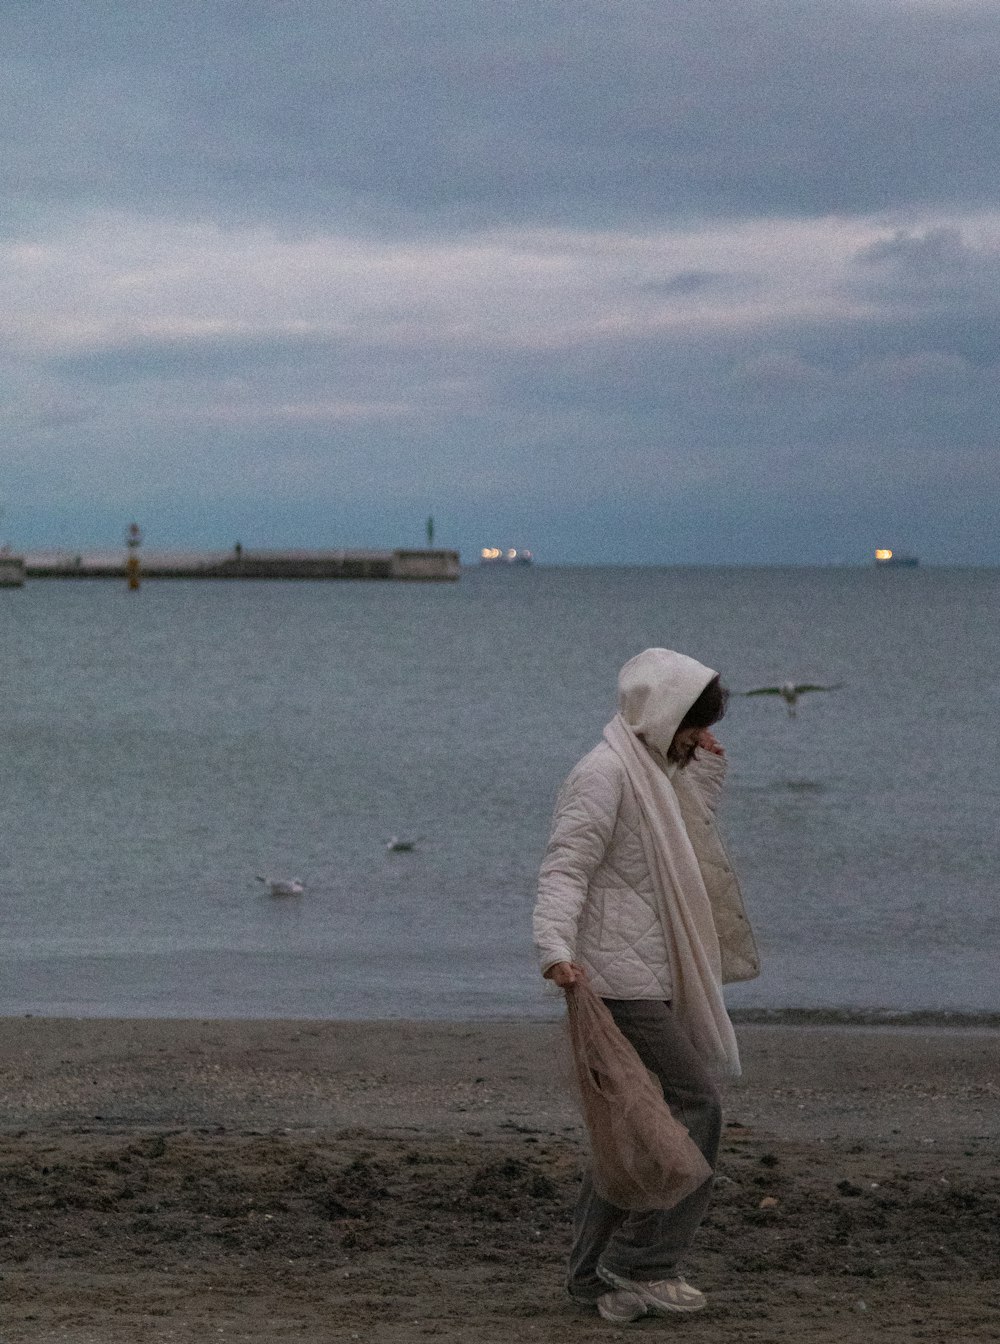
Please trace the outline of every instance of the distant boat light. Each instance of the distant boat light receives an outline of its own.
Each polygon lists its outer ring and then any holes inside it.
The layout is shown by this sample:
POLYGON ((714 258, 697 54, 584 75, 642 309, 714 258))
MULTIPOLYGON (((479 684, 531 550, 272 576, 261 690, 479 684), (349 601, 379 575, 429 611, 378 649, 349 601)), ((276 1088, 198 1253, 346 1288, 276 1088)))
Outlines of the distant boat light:
POLYGON ((480 563, 485 565, 516 566, 532 565, 533 557, 531 550, 512 548, 504 549, 497 547, 484 547, 480 553, 480 563))
POLYGON ((902 568, 915 568, 919 562, 916 556, 892 550, 888 548, 880 548, 875 551, 875 562, 877 567, 902 568))

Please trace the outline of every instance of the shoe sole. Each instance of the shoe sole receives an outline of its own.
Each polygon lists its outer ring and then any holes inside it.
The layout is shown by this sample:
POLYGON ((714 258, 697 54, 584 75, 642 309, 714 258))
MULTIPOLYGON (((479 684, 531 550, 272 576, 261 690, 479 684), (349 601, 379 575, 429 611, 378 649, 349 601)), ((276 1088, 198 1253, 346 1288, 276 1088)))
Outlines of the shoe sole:
POLYGON ((600 1299, 597 1304, 597 1310, 600 1317, 607 1322, 617 1324, 630 1324, 648 1315, 646 1306, 640 1302, 636 1294, 638 1304, 636 1309, 628 1313, 622 1312, 615 1312, 605 1307, 600 1299))
POLYGON ((704 1297, 699 1301, 689 1304, 659 1302, 659 1300, 650 1301, 637 1285, 600 1267, 597 1272, 600 1278, 617 1290, 633 1293, 643 1304, 645 1313, 654 1315, 689 1314, 705 1309, 707 1302, 704 1297))

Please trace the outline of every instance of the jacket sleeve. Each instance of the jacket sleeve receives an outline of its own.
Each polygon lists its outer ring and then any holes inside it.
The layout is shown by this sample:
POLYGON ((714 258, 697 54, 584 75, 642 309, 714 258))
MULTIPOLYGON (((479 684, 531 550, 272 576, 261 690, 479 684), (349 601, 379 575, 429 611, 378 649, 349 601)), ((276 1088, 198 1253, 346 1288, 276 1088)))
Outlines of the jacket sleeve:
POLYGON ((541 865, 533 924, 534 940, 542 973, 558 961, 575 961, 578 924, 591 879, 608 849, 614 830, 621 798, 622 781, 615 772, 590 766, 585 759, 566 780, 558 795, 549 842, 541 865))
POLYGON ((686 778, 695 785, 704 803, 712 812, 716 811, 723 789, 728 768, 728 762, 725 758, 704 750, 699 750, 684 772, 686 778))

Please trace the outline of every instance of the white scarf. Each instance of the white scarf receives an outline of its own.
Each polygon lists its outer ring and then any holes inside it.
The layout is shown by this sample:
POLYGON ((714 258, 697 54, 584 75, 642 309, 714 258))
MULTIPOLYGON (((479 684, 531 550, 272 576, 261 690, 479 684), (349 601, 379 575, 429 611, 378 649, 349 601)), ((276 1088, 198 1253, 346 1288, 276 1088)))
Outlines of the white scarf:
POLYGON ((604 738, 623 763, 641 812, 641 838, 653 883, 665 939, 673 984, 672 1007, 700 1056, 725 1078, 738 1078, 741 1072, 737 1041, 722 995, 719 942, 709 898, 672 783, 620 713, 604 728, 604 738))

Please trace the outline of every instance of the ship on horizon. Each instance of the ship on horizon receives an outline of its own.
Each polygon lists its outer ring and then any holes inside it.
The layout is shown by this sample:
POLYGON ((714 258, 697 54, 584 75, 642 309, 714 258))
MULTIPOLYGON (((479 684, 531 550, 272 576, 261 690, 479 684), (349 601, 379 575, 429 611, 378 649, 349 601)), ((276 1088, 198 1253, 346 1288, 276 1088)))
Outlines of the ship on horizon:
POLYGON ((878 548, 875 552, 875 559, 876 567, 917 567, 919 563, 917 556, 894 551, 888 548, 878 548))
POLYGON ((488 566, 512 565, 517 566, 526 566, 534 563, 533 553, 525 549, 510 548, 506 550, 498 547, 484 547, 480 553, 480 564, 488 566))

